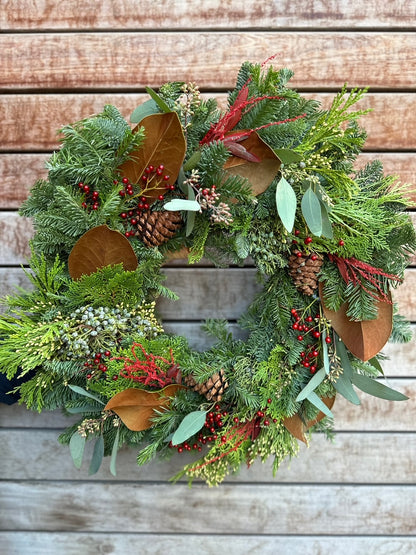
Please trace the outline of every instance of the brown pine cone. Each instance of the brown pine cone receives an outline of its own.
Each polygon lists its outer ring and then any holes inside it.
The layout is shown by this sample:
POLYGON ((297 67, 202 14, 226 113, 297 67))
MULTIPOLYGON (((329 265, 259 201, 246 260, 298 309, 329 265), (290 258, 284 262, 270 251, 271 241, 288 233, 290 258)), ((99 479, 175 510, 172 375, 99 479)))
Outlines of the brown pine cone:
POLYGON ((140 215, 137 225, 138 229, 136 235, 140 237, 147 247, 153 247, 158 246, 166 242, 175 235, 176 231, 182 226, 183 222, 180 212, 174 211, 155 211, 147 210, 140 215))
POLYGON ((292 278, 297 289, 306 295, 312 295, 318 287, 318 281, 317 276, 323 264, 323 256, 316 254, 298 256, 293 253, 289 259, 289 273, 292 278))
POLYGON ((183 382, 189 387, 207 398, 207 400, 212 400, 215 402, 221 401, 223 393, 227 389, 229 385, 225 376, 224 370, 222 369, 217 373, 216 373, 209 378, 206 382, 202 383, 197 383, 191 374, 183 378, 183 382))

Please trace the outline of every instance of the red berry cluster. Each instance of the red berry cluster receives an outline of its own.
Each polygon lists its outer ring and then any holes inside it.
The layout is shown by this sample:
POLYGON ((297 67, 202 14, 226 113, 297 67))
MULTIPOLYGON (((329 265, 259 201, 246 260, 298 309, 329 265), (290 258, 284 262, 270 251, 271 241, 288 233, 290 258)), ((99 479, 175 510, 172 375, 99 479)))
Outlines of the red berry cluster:
MULTIPOLYGON (((320 317, 319 313, 314 317, 310 315, 306 316, 303 321, 296 310, 292 308, 291 313, 295 321, 292 325, 292 329, 298 332, 297 340, 302 342, 306 339, 311 340, 313 337, 313 342, 307 344, 305 350, 300 353, 302 361, 301 363, 305 368, 309 368, 311 373, 314 374, 317 369, 317 363, 320 352, 319 351, 319 342, 322 333, 319 328, 320 317)), ((324 339, 327 344, 331 343, 331 339, 329 336, 324 339)))
POLYGON ((107 372, 108 368, 105 362, 105 358, 111 357, 111 352, 107 350, 103 352, 104 353, 99 352, 95 354, 93 359, 84 363, 84 367, 88 370, 87 376, 86 374, 87 379, 90 379, 99 377, 107 372))
POLYGON ((224 425, 223 418, 229 415, 227 411, 221 411, 221 408, 217 403, 213 410, 207 414, 203 429, 199 432, 195 441, 191 444, 186 441, 179 445, 173 445, 170 441, 169 446, 171 448, 177 448, 178 453, 182 453, 185 451, 189 451, 193 450, 202 451, 202 447, 207 444, 217 440, 220 430, 224 425))
POLYGON ((85 194, 84 201, 82 202, 82 206, 85 210, 89 208, 96 211, 99 207, 99 191, 92 191, 89 185, 82 183, 84 182, 79 182, 78 185, 79 189, 85 194))

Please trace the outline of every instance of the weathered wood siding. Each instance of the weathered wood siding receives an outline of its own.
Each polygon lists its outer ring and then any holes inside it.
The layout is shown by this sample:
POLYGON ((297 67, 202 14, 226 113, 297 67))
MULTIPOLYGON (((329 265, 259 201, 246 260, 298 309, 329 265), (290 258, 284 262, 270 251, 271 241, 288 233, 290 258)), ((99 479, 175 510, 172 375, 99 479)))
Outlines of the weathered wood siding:
MULTIPOLYGON (((196 0, 1 0, 0 15, 0 294, 26 281, 19 266, 26 259, 31 227, 15 213, 34 181, 45 174, 44 161, 58 145, 56 131, 62 125, 100 111, 105 103, 117 104, 126 118, 143 98, 144 85, 156 87, 165 81, 181 79, 198 82, 204 92, 223 100, 243 60, 261 61, 277 53, 277 64, 295 69, 294 87, 326 104, 342 85, 372 87, 362 106, 375 109, 363 122, 369 134, 365 152, 360 156, 359 165, 377 157, 383 161, 387 172, 399 175, 402 181, 416 183, 416 0, 395 0, 391 2, 335 0, 288 1, 196 0)), ((109 553, 236 554, 411 554, 416 552, 416 343, 387 346, 385 371, 392 384, 411 397, 407 403, 391 403, 361 395, 361 408, 339 400, 334 407, 338 434, 332 446, 319 436, 273 479, 270 464, 256 464, 214 490, 198 483, 190 490, 184 482, 172 485, 166 481, 187 459, 178 456, 168 463, 136 468, 134 451, 124 450, 119 455, 117 479, 111 476, 106 464, 95 477, 73 467, 67 448, 58 445, 55 437, 68 421, 60 414, 33 415, 19 406, 0 406, 0 553, 7 555, 60 555, 109 553)), ((166 269, 169 284, 180 293, 181 283, 194 284, 193 301, 160 305, 168 329, 187 334, 194 345, 203 345, 198 322, 213 315, 236 319, 255 290, 252 268, 219 270, 201 265, 194 269, 178 263, 166 269), (218 296, 211 287, 228 272, 233 286, 218 296)), ((404 285, 395 293, 403 314, 416 323, 416 267, 408 268, 404 285)))

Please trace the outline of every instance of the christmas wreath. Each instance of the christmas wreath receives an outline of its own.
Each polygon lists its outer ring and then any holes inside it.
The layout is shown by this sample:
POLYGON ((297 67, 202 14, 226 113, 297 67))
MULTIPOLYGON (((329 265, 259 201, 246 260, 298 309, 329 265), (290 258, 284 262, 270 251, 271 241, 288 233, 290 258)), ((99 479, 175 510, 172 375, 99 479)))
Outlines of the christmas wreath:
POLYGON ((288 86, 292 71, 247 62, 243 64, 223 112, 214 98, 203 99, 194 83, 169 82, 156 92, 148 87, 149 98, 132 113, 130 126, 112 104, 101 113, 62 128, 62 146, 47 162, 48 178, 35 183, 19 214, 32 219, 34 227, 30 268, 25 270, 32 287, 4 298, 7 309, 0 320, 0 370, 9 378, 27 378, 16 388, 22 403, 37 411, 61 409, 79 418, 59 438, 68 445, 76 468, 81 466, 86 440, 95 441, 89 472, 97 472, 104 455, 110 455, 110 470, 115 474, 117 450, 123 445, 138 446, 138 465, 190 450, 195 456, 175 477, 200 478, 214 486, 242 465, 274 456, 274 470, 317 430, 332 435, 332 407, 336 393, 359 405, 357 389, 388 400, 407 399, 377 379, 382 373, 380 352, 387 341, 410 341, 409 325, 396 311, 390 291, 402 281, 406 265, 416 246, 415 232, 408 214, 407 189, 385 174, 378 160, 355 172, 353 165, 367 137, 357 120, 367 112, 354 107, 367 91, 342 89, 327 110, 288 86), (202 352, 191 349, 185 336, 165 333, 155 304, 160 294, 174 300, 176 294, 163 285, 163 265, 173 256, 185 256, 191 264, 203 258, 219 266, 254 264, 262 288, 238 322, 246 336, 233 337, 225 320, 207 320, 204 330, 215 338, 213 346, 202 352))

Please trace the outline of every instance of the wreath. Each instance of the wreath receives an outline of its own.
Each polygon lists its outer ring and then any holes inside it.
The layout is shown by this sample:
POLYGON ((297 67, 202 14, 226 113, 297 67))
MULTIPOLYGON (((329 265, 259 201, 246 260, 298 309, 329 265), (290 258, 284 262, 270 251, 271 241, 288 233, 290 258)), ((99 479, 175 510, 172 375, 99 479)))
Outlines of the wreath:
POLYGON ((390 291, 401 283, 409 258, 416 248, 415 232, 408 214, 408 189, 384 173, 378 160, 355 172, 353 165, 367 137, 357 120, 368 111, 354 109, 367 90, 343 88, 327 109, 288 86, 291 70, 245 62, 238 73, 235 89, 229 93, 227 107, 221 111, 215 98, 203 99, 195 83, 169 82, 157 92, 148 87, 149 98, 132 113, 130 125, 113 105, 105 105, 103 112, 62 128, 62 145, 47 162, 48 180, 37 180, 19 213, 34 222, 29 269, 24 270, 32 285, 3 299, 8 308, 0 320, 0 369, 9 379, 22 378, 15 390, 21 402, 38 411, 59 409, 78 418, 59 438, 69 449, 76 468, 81 467, 86 440, 95 441, 89 473, 97 472, 104 455, 110 455, 110 470, 115 475, 117 452, 122 445, 138 446, 137 464, 189 451, 195 456, 175 477, 199 478, 214 486, 243 464, 274 457, 273 470, 299 450, 299 441, 308 442, 313 430, 332 435, 332 407, 337 393, 358 406, 357 389, 387 400, 407 399, 377 379, 382 373, 380 352, 387 341, 410 341, 409 324, 397 313, 390 291), (191 348, 184 336, 166 333, 157 314, 157 299, 162 295, 173 301, 177 295, 164 285, 163 265, 173 257, 187 257, 190 265, 203 259, 221 267, 250 264, 256 267, 260 290, 238 322, 241 332, 235 338, 224 320, 212 319, 205 322, 204 330, 215 340, 203 353, 191 348))

